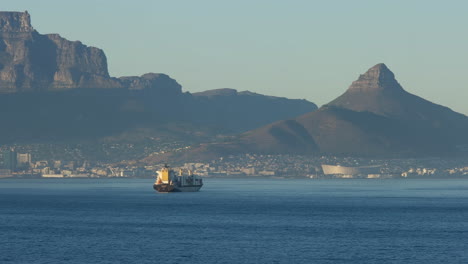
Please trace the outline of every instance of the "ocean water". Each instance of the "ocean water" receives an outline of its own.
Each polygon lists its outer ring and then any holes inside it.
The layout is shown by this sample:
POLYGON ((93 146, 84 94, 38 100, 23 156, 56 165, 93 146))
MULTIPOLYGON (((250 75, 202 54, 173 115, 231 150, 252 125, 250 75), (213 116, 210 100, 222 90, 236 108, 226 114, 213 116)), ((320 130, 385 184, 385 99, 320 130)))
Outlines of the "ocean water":
POLYGON ((159 194, 152 190, 152 179, 59 179, 21 180, 5 179, 0 181, 0 263, 468 263, 468 180, 280 180, 258 179, 205 179, 205 185, 200 192, 159 194))

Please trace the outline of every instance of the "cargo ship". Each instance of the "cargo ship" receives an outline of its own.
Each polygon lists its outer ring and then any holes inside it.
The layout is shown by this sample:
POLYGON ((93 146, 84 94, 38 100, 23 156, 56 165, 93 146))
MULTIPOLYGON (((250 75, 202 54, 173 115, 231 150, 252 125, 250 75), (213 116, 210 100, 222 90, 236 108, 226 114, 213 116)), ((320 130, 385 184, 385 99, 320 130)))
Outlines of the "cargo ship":
POLYGON ((158 172, 157 171, 158 175, 156 181, 153 186, 154 189, 159 192, 194 192, 199 191, 203 184, 201 177, 193 174, 191 170, 186 170, 186 174, 181 168, 178 174, 172 169, 166 165, 158 172))

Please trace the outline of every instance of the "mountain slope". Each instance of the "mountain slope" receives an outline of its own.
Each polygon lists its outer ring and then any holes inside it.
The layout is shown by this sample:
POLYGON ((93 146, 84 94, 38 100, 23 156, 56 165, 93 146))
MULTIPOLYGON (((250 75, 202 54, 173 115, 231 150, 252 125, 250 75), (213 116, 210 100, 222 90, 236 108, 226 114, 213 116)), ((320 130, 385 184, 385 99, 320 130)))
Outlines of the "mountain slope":
POLYGON ((364 111, 368 111, 380 115, 393 118, 416 121, 416 120, 433 122, 435 126, 453 125, 466 123, 466 116, 455 112, 444 106, 438 105, 405 91, 395 79, 393 73, 383 64, 377 64, 362 75, 349 88, 345 93, 328 104, 331 105, 359 112, 364 111))
MULTIPOLYGON (((256 153, 277 154, 281 153, 298 154, 321 154, 344 155, 373 156, 405 156, 450 155, 460 153, 460 149, 465 149, 468 145, 468 118, 464 115, 453 111, 446 107, 435 104, 405 91, 396 80, 393 73, 383 64, 378 64, 371 68, 349 87, 346 92, 328 104, 313 112, 305 114, 294 119, 281 121, 241 134, 236 140, 217 146, 211 146, 210 150, 217 150, 221 154, 228 148, 230 154, 237 153, 256 153)), ((199 150, 195 149, 196 156, 191 156, 195 158, 202 156, 199 150)), ((187 153, 184 157, 190 157, 187 153)))
POLYGON ((294 118, 295 116, 290 110, 296 109, 295 112, 299 112, 306 113, 317 109, 316 105, 306 100, 290 99, 279 97, 261 95, 247 91, 239 92, 233 89, 217 89, 193 94, 194 101, 191 113, 185 114, 193 120, 199 119, 206 124, 216 124, 225 128, 239 133, 260 127, 258 120, 262 120, 263 125, 284 119, 294 118))
POLYGON ((63 141, 98 140, 103 139, 116 141, 141 140, 145 138, 155 138, 185 141, 194 141, 208 140, 217 135, 244 132, 278 120, 294 117, 317 109, 316 105, 305 100, 294 100, 231 90, 229 94, 210 96, 218 91, 191 94, 183 91, 181 85, 167 75, 158 73, 148 73, 141 76, 129 76, 117 78, 109 76, 106 56, 101 49, 87 46, 78 41, 69 41, 56 34, 41 35, 32 27, 30 16, 27 12, 0 12, 0 122, 4 128, 0 130, 0 144, 7 144, 63 141))
MULTIPOLYGON (((468 128, 468 118, 445 107, 435 104, 405 91, 395 79, 393 73, 383 64, 378 64, 371 68, 349 87, 345 93, 317 111, 297 118, 296 121, 303 126, 317 145, 320 152, 339 154, 343 153, 364 155, 409 154, 417 155, 422 154, 445 154, 456 151, 456 146, 466 144, 468 128)), ((246 133, 247 139, 252 136, 261 137, 257 132, 246 133)))

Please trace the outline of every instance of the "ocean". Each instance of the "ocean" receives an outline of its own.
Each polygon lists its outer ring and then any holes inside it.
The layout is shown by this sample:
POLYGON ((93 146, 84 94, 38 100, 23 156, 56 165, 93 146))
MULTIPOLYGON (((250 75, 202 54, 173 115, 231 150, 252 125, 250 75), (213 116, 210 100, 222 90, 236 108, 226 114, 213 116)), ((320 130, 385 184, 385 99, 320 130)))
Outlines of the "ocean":
POLYGON ((468 180, 408 179, 287 180, 275 179, 208 179, 199 193, 157 193, 152 189, 153 179, 0 179, 0 263, 468 263, 468 180))

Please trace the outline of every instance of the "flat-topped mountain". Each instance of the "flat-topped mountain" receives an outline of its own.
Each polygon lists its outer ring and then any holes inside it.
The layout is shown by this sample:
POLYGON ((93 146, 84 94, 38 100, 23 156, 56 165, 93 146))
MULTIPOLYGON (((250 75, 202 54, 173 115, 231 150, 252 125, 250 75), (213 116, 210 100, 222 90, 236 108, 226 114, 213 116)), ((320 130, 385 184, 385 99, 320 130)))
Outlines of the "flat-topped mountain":
POLYGON ((294 117, 317 109, 316 105, 305 100, 294 100, 233 90, 220 94, 218 90, 192 94, 182 91, 182 86, 168 75, 160 73, 148 73, 141 76, 111 77, 108 72, 106 56, 101 49, 87 46, 79 41, 69 41, 56 34, 40 34, 32 27, 29 12, 0 12, 0 122, 5 129, 0 130, 0 143, 46 142, 77 140, 93 140, 104 138, 118 141, 145 138, 169 138, 182 141, 190 138, 207 139, 219 134, 244 132, 278 120, 294 117))
POLYGON ((31 25, 30 16, 29 14, 26 10, 23 14, 23 12, 0 12, 0 32, 33 32, 34 30, 32 26, 31 25))
POLYGON ((135 76, 118 78, 109 76, 106 54, 100 48, 86 46, 79 41, 70 41, 63 38, 58 34, 40 34, 32 27, 29 12, 0 12, 0 93, 32 92, 45 91, 60 91, 77 88, 125 88, 134 90, 149 89, 167 89, 166 87, 180 86, 173 91, 181 93, 180 85, 175 85, 175 80, 171 79, 166 75, 151 73, 145 74, 140 77, 135 76))
POLYGON ((106 57, 103 51, 94 47, 89 47, 78 41, 69 41, 56 34, 39 34, 31 25, 29 12, 0 12, 0 93, 9 93, 31 91, 37 91, 56 90, 74 88, 117 88, 122 86, 118 80, 109 76, 106 57))
POLYGON ((436 156, 457 154, 468 146, 468 117, 443 106, 435 104, 405 91, 396 80, 393 73, 383 64, 377 64, 362 75, 339 97, 315 111, 292 119, 275 122, 266 126, 244 133, 236 140, 219 144, 208 144, 192 150, 195 155, 187 153, 182 156, 187 159, 209 158, 220 155, 247 153, 282 154, 320 154, 374 156, 423 156, 432 155, 436 156))

